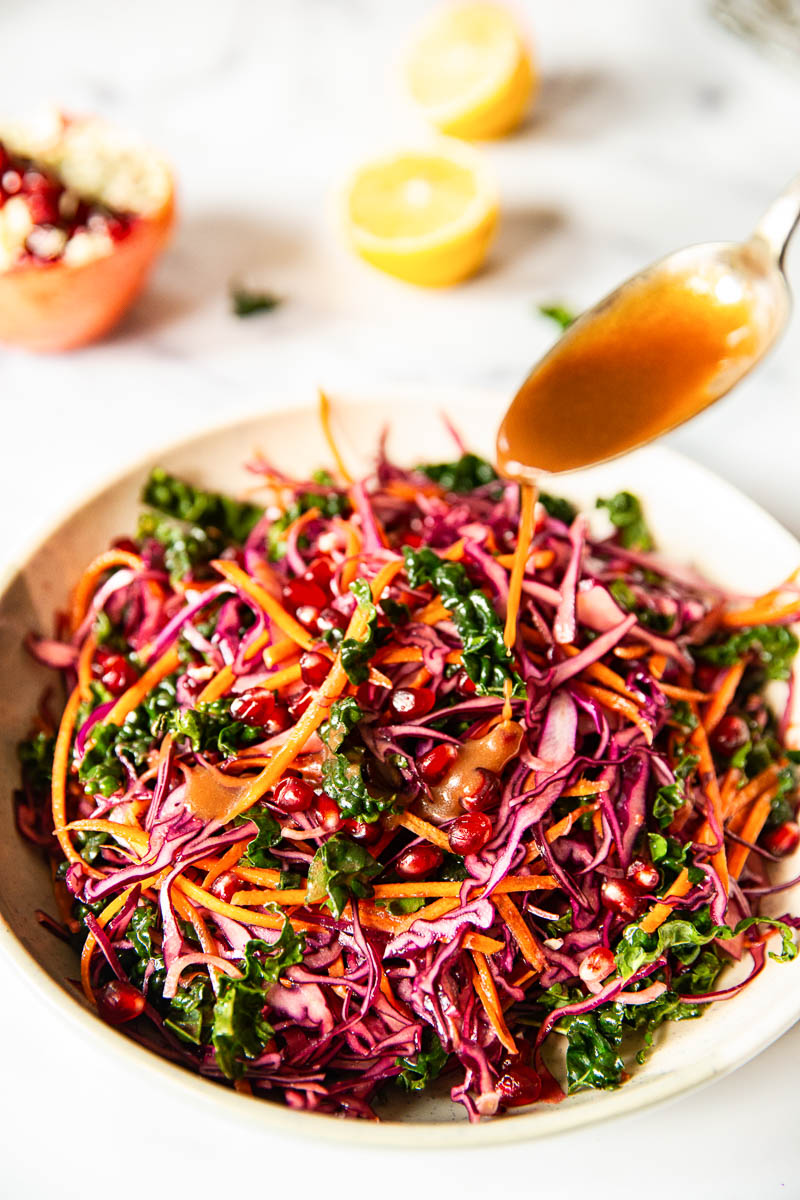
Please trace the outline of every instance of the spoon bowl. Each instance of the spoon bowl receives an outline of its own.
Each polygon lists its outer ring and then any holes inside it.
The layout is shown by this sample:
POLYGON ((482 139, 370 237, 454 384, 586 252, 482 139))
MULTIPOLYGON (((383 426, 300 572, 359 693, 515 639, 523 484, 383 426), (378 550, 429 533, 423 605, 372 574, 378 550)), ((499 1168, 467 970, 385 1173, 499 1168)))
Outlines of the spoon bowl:
POLYGON ((730 391, 769 352, 788 322, 792 300, 782 265, 786 247, 800 214, 800 179, 772 204, 748 242, 705 243, 679 250, 637 273, 576 320, 525 380, 504 417, 497 437, 497 457, 502 471, 513 478, 530 479, 542 473, 558 473, 597 464, 640 447, 689 420, 730 391))

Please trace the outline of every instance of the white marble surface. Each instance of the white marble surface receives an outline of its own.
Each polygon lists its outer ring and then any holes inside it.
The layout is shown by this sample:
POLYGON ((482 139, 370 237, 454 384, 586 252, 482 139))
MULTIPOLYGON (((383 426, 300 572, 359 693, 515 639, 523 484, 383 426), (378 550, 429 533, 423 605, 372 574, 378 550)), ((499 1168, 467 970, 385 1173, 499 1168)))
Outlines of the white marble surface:
MULTIPOLYGON (((77 110, 97 109, 142 131, 176 163, 181 192, 181 228, 147 295, 112 338, 85 352, 45 360, 0 352, 2 558, 7 559, 87 489, 148 449, 224 416, 309 397, 314 385, 443 382, 511 390, 554 334, 533 305, 558 299, 580 308, 645 261, 687 242, 744 235, 765 202, 799 169, 800 71, 764 59, 710 22, 701 0, 571 0, 567 3, 519 2, 535 34, 544 82, 536 115, 520 135, 485 150, 500 183, 506 219, 486 272, 457 291, 424 294, 376 274, 350 256, 337 235, 335 185, 360 155, 422 137, 425 131, 404 101, 393 71, 399 49, 426 4, 420 0, 227 0, 142 0, 127 6, 101 0, 8 0, 0 5, 0 107, 18 112, 40 94, 77 110), (234 275, 282 294, 287 302, 271 316, 238 322, 228 313, 227 282, 234 275)), ((523 1195, 592 1196, 800 1196, 794 1088, 800 1026, 739 1073, 666 1109, 547 1144, 469 1155, 380 1156, 284 1142, 217 1125, 207 1110, 192 1112, 144 1078, 101 1058, 0 963, 2 1196, 83 1196, 107 1187, 118 1197, 169 1196, 202 1178, 204 1190, 333 1186, 433 1195, 452 1185, 455 1194, 484 1195, 505 1186, 523 1195)), ((730 399, 672 439, 677 446, 733 480, 799 534, 800 350, 796 323, 768 364, 730 399)))

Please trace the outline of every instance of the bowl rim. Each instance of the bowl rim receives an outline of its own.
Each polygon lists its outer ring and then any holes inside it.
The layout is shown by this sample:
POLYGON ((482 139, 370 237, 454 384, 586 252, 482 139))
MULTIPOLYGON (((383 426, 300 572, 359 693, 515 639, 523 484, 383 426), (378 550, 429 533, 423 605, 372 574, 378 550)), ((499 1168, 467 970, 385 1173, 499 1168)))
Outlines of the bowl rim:
MULTIPOLYGON (((105 1024, 84 1007, 79 997, 58 984, 25 946, 0 910, 0 952, 53 1010, 85 1037, 99 1039, 129 1067, 166 1084, 173 1093, 215 1109, 227 1121, 246 1122, 255 1130, 371 1148, 471 1149, 558 1136, 648 1109, 731 1074, 783 1035, 800 1018, 800 991, 795 1011, 774 1025, 754 1024, 722 1059, 711 1051, 689 1065, 657 1075, 639 1085, 605 1093, 600 1101, 584 1106, 551 1106, 475 1124, 461 1120, 424 1122, 360 1121, 293 1109, 267 1100, 261 1103, 169 1061, 105 1024)), ((160 461, 207 441, 210 437, 286 417, 315 417, 318 409, 303 396, 265 411, 249 410, 203 424, 198 430, 140 454, 89 488, 60 515, 43 522, 0 569, 0 601, 27 565, 63 526, 110 491, 160 461)), ((370 389, 345 387, 325 390, 333 403, 349 408, 384 408, 401 402, 407 406, 446 409, 457 400, 460 409, 492 411, 504 402, 498 391, 486 388, 456 389, 423 384, 370 389)), ((686 470, 737 497, 795 546, 800 560, 800 542, 779 521, 738 488, 696 460, 658 443, 636 451, 673 471, 686 470)))

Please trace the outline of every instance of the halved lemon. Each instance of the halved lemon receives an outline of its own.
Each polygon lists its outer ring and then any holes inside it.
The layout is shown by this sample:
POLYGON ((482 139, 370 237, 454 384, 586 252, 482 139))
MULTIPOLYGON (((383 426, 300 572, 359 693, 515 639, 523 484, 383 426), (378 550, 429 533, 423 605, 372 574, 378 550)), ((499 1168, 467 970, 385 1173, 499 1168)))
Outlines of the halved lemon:
POLYGON ((355 173, 346 192, 346 220, 352 244, 361 257, 382 270, 413 283, 428 286, 449 286, 475 273, 485 259, 497 223, 498 207, 496 190, 477 156, 458 145, 403 152, 366 164, 355 173))
POLYGON ((406 66, 407 81, 411 94, 433 124, 444 134, 469 139, 486 139, 502 136, 520 124, 530 103, 536 80, 530 53, 523 33, 508 10, 495 3, 458 3, 433 13, 423 26, 408 55, 406 66))

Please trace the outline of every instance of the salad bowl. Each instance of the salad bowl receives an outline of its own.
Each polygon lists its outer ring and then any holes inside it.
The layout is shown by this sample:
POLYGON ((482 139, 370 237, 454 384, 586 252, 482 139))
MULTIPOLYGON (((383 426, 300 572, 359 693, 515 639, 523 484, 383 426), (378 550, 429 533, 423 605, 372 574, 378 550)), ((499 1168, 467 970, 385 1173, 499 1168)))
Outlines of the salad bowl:
MULTIPOLYGON (((382 1107, 382 1122, 348 1121, 257 1100, 194 1075, 143 1048, 98 1019, 74 983, 78 971, 76 953, 39 923, 35 911, 53 912, 50 875, 44 860, 18 836, 10 798, 19 781, 16 748, 51 677, 28 656, 23 641, 31 630, 50 634, 53 613, 63 607, 83 563, 135 523, 140 488, 151 467, 157 464, 204 487, 242 494, 252 481, 242 466, 258 451, 287 472, 302 478, 331 458, 314 409, 297 407, 227 423, 167 448, 129 469, 78 507, 8 570, 0 583, 0 650, 6 670, 6 686, 0 696, 0 775, 5 801, 0 807, 0 951, 54 1007, 53 1022, 68 1018, 92 1039, 102 1039, 111 1075, 123 1058, 149 1075, 153 1088, 168 1087, 241 1123, 296 1135, 369 1145, 466 1147, 532 1139, 563 1132, 662 1102, 735 1069, 781 1035, 800 1015, 800 965, 770 963, 746 990, 729 1002, 713 1004, 703 1018, 670 1025, 658 1032, 654 1051, 618 1091, 578 1093, 559 1105, 533 1105, 471 1126, 445 1091, 397 1096, 382 1107)), ((639 495, 662 557, 697 570, 734 593, 755 595, 780 582, 800 563, 800 544, 767 514, 725 482, 672 451, 657 445, 576 475, 559 477, 546 486, 589 512, 598 496, 625 489, 639 495)), ((469 447, 488 456, 501 397, 426 390, 368 397, 332 396, 337 440, 350 466, 367 468, 383 429, 389 426, 389 453, 402 464, 453 458, 455 446, 441 413, 453 420, 469 447)), ((773 895, 767 911, 775 914, 796 909, 800 887, 773 895)), ((780 862, 776 877, 786 881, 798 874, 800 854, 780 862)))

